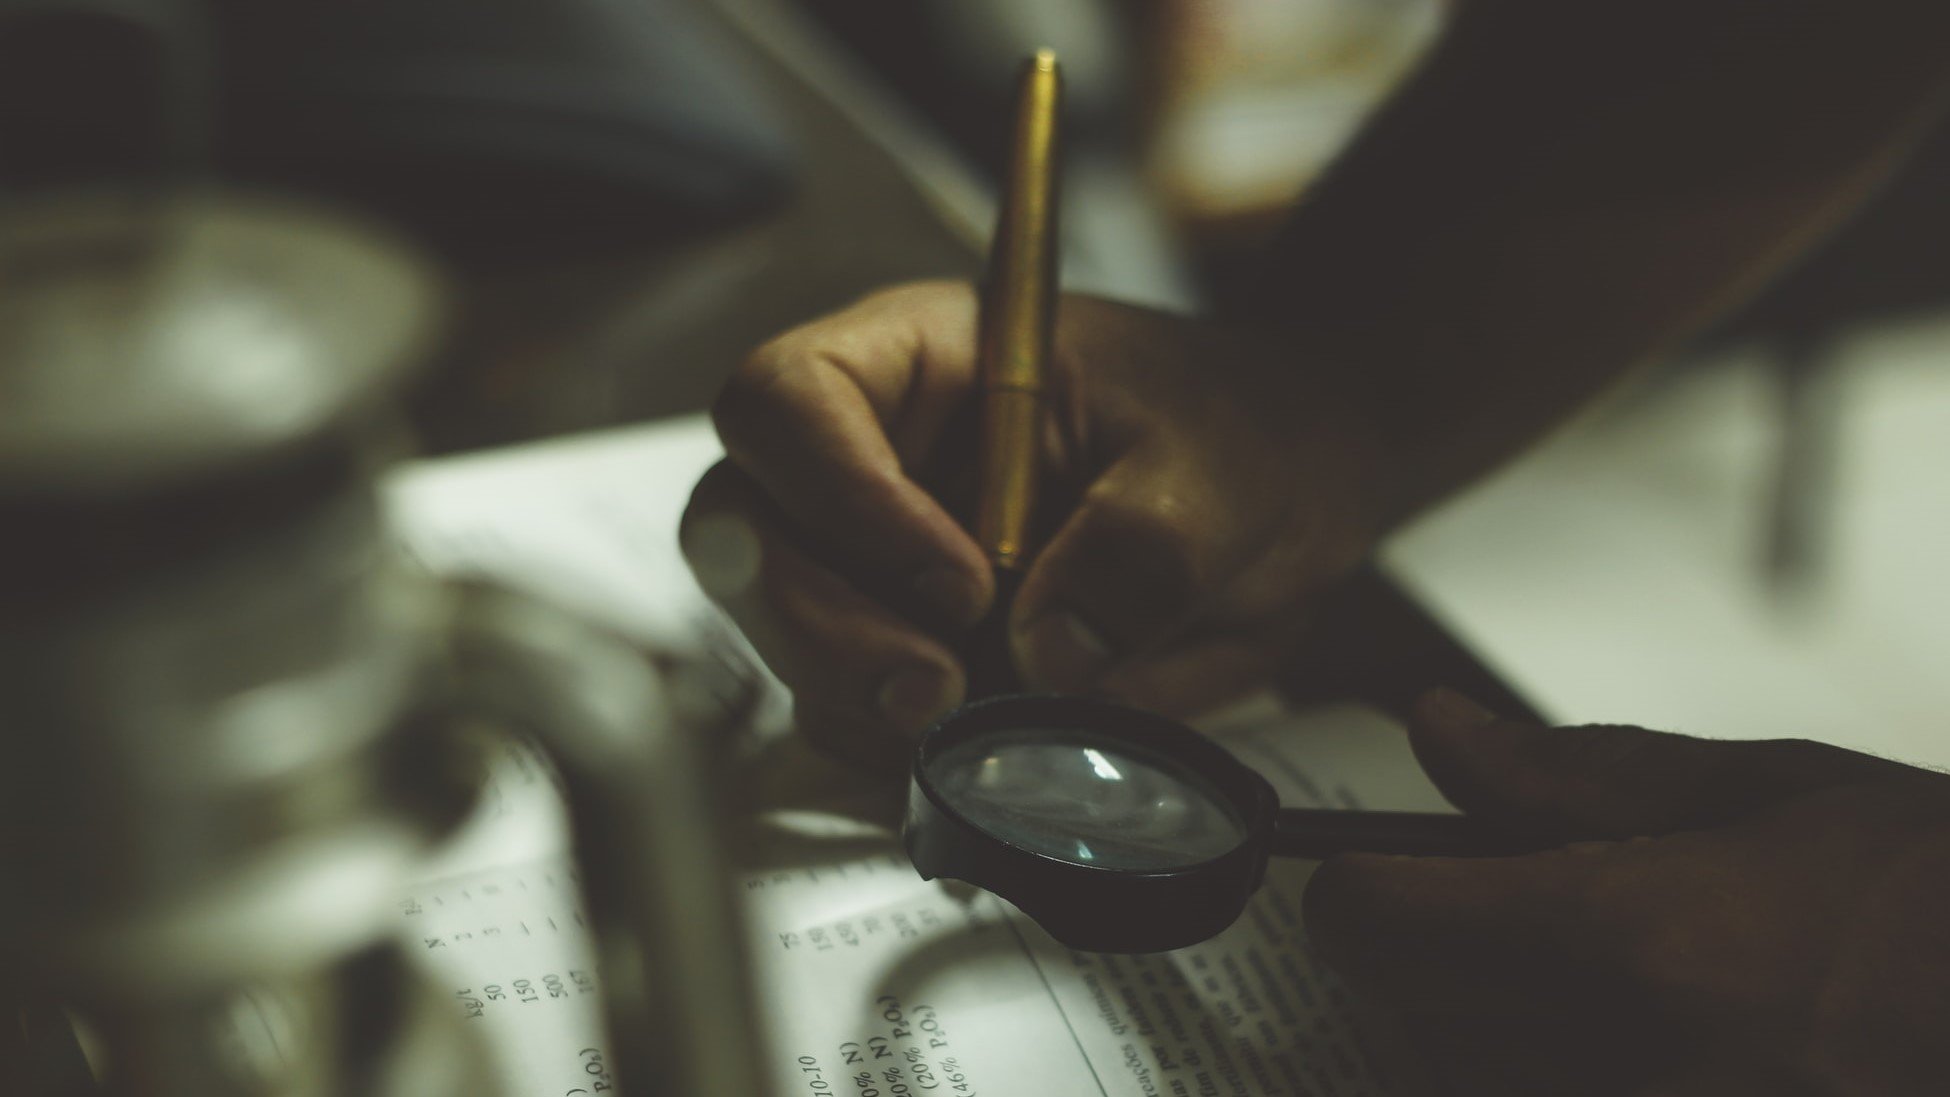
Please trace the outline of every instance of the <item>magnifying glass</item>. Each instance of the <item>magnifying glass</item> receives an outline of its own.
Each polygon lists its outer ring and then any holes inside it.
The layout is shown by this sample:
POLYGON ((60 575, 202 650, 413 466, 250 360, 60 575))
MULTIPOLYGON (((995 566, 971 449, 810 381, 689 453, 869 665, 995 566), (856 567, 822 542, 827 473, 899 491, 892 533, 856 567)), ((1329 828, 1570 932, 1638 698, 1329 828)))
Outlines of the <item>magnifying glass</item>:
POLYGON ((971 703, 932 727, 917 750, 903 830, 907 852, 923 879, 958 879, 1008 899, 1067 947, 1088 951, 1133 953, 1170 950, 1204 941, 1232 925, 1260 884, 1270 855, 1323 859, 1349 850, 1436 856, 1508 856, 1551 848, 1555 842, 1458 815, 1281 808, 1271 784, 1216 743, 1175 720, 1096 698, 1014 694, 971 703))

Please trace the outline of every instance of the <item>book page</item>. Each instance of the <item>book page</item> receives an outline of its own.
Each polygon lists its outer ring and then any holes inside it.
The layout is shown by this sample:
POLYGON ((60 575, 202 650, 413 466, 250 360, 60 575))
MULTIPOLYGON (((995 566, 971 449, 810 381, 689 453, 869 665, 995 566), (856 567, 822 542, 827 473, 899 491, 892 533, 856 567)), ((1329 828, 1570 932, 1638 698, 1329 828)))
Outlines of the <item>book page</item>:
MULTIPOLYGON (((744 879, 782 1094, 912 1097, 922 1089, 942 1097, 984 1094, 1215 1095, 1392 1093, 1384 1041, 1354 1016, 1338 983, 1316 964, 1300 922, 1301 895, 1313 863, 1276 860, 1240 922, 1209 942, 1168 953, 1132 957, 1081 953, 1058 944, 1006 902, 958 883, 920 881, 889 834, 885 851, 750 874, 744 879)), ((1251 719, 1220 730, 1220 739, 1274 782, 1285 805, 1441 810, 1444 805, 1415 769, 1400 731, 1367 709, 1348 707, 1251 719)), ((862 827, 834 823, 835 844, 858 848, 862 827)))
MULTIPOLYGON (((922 881, 904 858, 895 829, 901 790, 877 786, 785 738, 757 759, 750 783, 767 792, 738 874, 766 1031, 761 1038, 777 1094, 813 1097, 1022 1097, 1300 1094, 1341 1097, 1394 1093, 1386 1038, 1352 1012, 1340 985, 1316 963, 1300 924, 1301 897, 1312 863, 1276 860, 1244 917, 1212 941, 1170 953, 1136 957, 1077 953, 1058 944, 1001 899, 951 881, 922 881)), ((674 528, 689 486, 718 453, 700 420, 422 465, 397 481, 391 497, 410 550, 444 573, 493 577, 568 605, 623 633, 661 644, 729 643, 677 555, 674 528)), ((430 976, 478 1031, 514 1094, 599 1092, 608 1085, 596 971, 557 791, 543 759, 513 742, 499 761, 479 819, 400 906, 401 933, 430 976)), ((1442 810, 1442 801, 1417 770, 1400 729, 1374 712, 1350 706, 1293 713, 1263 702, 1204 725, 1277 787, 1284 805, 1442 810)), ((781 725, 782 696, 767 709, 781 725)))

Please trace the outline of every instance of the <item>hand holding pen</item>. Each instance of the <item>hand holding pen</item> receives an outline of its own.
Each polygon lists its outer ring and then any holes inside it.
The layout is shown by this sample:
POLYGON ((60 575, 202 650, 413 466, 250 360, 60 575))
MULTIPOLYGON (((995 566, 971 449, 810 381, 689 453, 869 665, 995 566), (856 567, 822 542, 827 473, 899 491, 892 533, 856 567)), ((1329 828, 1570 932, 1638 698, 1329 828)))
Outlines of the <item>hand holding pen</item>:
MULTIPOLYGON (((1110 692, 1142 707, 1177 716, 1200 712, 1262 682, 1295 646, 1310 598, 1363 558, 1384 525, 1388 462, 1343 393, 1316 382, 1306 350, 1245 330, 1069 293, 1060 297, 1042 380, 1043 424, 1033 506, 1041 542, 1003 621, 1004 646, 1026 689, 1110 692)), ((684 522, 683 544, 703 587, 723 605, 796 698, 800 728, 828 751, 893 772, 903 769, 915 735, 967 696, 970 632, 996 602, 995 568, 964 507, 980 441, 971 432, 982 403, 978 293, 968 284, 932 281, 881 291, 765 343, 734 372, 713 412, 729 457, 699 484, 684 522)))

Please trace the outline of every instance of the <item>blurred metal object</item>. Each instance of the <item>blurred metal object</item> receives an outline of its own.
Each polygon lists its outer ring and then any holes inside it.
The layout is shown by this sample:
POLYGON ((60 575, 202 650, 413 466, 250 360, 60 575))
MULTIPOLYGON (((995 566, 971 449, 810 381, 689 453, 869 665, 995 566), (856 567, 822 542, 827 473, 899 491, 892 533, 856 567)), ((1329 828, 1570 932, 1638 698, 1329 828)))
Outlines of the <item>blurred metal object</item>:
POLYGON ((8 531, 0 603, 0 971, 7 1001, 59 1002, 82 1019, 111 1093, 145 1096, 490 1095, 498 1091, 452 1003, 432 994, 395 946, 397 903, 425 854, 464 818, 474 788, 468 743, 483 724, 531 734, 551 750, 567 779, 612 1014, 620 1090, 657 1084, 699 1094, 760 1093, 738 926, 715 841, 714 785, 690 740, 737 705, 687 705, 688 672, 668 680, 645 657, 515 596, 456 592, 408 564, 379 520, 374 477, 397 450, 389 398, 432 337, 439 303, 433 280, 398 246, 342 217, 208 193, 101 193, 0 209, 0 527, 8 531))
POLYGON ((748 714, 755 699, 749 680, 718 679, 709 663, 687 664, 679 675, 659 676, 641 653, 533 600, 489 589, 472 589, 460 604, 453 633, 458 704, 532 735, 547 747, 563 779, 602 972, 612 1057, 625 1094, 660 1091, 706 1095, 765 1094, 765 1059, 753 1050, 759 1038, 742 920, 728 873, 718 767, 706 744, 730 742, 733 722, 748 714))
POLYGON ((406 248, 346 216, 199 184, 205 49, 198 4, 157 0, 0 0, 1 88, 0 268, 0 880, 0 1093, 69 1094, 104 1087, 124 1097, 492 1097, 501 1090, 463 1016, 399 947, 398 905, 430 851, 464 821, 485 777, 484 736, 529 733, 554 752, 567 779, 617 1034, 620 1092, 670 1085, 703 1095, 759 1093, 738 927, 715 844, 714 787, 690 737, 737 709, 736 693, 689 705, 692 671, 667 670, 553 612, 512 597, 456 591, 409 563, 382 523, 375 477, 401 449, 395 405, 408 372, 433 346, 443 305, 436 281, 406 248), (34 92, 87 88, 85 126, 34 92))
POLYGON ((436 305, 433 283, 403 249, 344 218, 266 199, 243 199, 206 190, 104 191, 58 191, 12 198, 0 216, 0 362, 0 490, 109 495, 153 488, 291 454, 393 395, 405 363, 419 361, 428 347, 436 305))
MULTIPOLYGON (((405 876, 463 805, 415 777, 438 729, 416 709, 443 628, 442 592, 399 559, 380 524, 371 477, 388 443, 376 398, 419 353, 433 328, 434 284, 399 248, 345 220, 193 192, 101 195, 9 203, 0 218, 0 522, 8 531, 7 569, 0 576, 0 868, 0 954, 8 980, 73 1007, 98 1032, 115 1091, 136 1094, 405 1093, 424 1066, 396 1049, 459 1040, 451 1023, 401 1000, 399 959, 383 949, 405 876), (236 1047, 230 1015, 245 1000, 280 1014, 287 1037, 268 1058, 236 1047), (347 1030, 361 1014, 396 1020, 371 1034, 347 1030)), ((442 1092, 481 1092, 478 1079, 455 1078, 442 1092)))

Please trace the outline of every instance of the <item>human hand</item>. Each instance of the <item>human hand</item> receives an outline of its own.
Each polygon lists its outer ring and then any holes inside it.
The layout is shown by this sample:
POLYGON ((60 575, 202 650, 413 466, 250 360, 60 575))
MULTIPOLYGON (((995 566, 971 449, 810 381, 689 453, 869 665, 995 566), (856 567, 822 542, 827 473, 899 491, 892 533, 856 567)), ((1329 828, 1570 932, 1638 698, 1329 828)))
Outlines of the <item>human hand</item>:
POLYGON ((1946 1085, 1940 1044, 1950 1027, 1950 776, 1805 741, 1726 742, 1620 727, 1550 729, 1496 719, 1453 693, 1425 697, 1411 725, 1417 757, 1446 794, 1468 812, 1562 835, 1574 845, 1522 858, 1466 859, 1345 856, 1320 867, 1305 896, 1309 931, 1354 990, 1400 1022, 1438 1092, 1516 1097, 1942 1093, 1946 1085))
MULTIPOLYGON (((1382 457, 1352 407, 1306 370, 1296 353, 1229 329, 1072 294, 1060 305, 1042 458, 1045 546, 1027 571, 1009 616, 1010 644, 1023 681, 1033 689, 1099 689, 1164 712, 1186 713, 1219 701, 1264 676, 1298 628, 1300 602, 1365 555, 1384 518, 1382 457)), ((996 596, 990 565, 962 524, 974 462, 976 298, 966 285, 929 282, 886 291, 768 342, 733 375, 713 414, 729 455, 696 488, 681 535, 694 570, 796 697, 800 727, 829 749, 869 760, 904 761, 904 740, 961 699, 966 675, 956 647, 996 596)))

